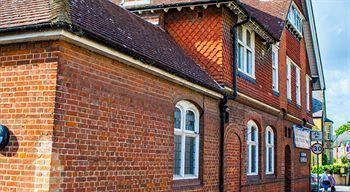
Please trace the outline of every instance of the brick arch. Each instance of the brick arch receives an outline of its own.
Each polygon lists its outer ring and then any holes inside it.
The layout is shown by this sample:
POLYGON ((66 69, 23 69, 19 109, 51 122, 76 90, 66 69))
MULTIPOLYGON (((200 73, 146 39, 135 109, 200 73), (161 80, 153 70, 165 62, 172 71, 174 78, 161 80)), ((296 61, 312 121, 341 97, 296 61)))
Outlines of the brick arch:
POLYGON ((203 99, 202 97, 197 97, 192 94, 178 94, 180 95, 176 95, 173 100, 173 105, 175 108, 175 105, 179 102, 184 100, 190 102, 196 106, 200 113, 200 114, 202 113, 204 108, 203 99))
POLYGON ((232 192, 240 191, 241 180, 242 156, 242 140, 240 136, 241 134, 238 133, 236 128, 232 125, 231 125, 226 129, 225 136, 225 148, 224 146, 225 153, 224 162, 225 160, 224 167, 224 174, 225 176, 224 181, 224 185, 225 191, 232 192))

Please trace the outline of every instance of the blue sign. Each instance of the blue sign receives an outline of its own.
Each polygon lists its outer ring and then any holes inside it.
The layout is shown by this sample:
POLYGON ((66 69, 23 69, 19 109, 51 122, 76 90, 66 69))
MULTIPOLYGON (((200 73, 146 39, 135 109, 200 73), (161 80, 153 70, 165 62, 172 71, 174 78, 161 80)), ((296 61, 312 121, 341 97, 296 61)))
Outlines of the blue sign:
POLYGON ((1 149, 5 148, 8 144, 9 142, 10 134, 8 128, 6 126, 0 125, 0 149, 1 149))
POLYGON ((350 153, 350 145, 347 145, 346 148, 346 152, 349 153, 350 153))

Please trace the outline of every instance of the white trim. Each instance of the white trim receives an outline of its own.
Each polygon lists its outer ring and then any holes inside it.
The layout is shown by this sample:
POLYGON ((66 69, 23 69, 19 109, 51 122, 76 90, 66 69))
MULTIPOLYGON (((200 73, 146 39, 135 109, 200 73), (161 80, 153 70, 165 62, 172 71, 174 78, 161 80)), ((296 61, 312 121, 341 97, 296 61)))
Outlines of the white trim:
POLYGON ((129 1, 125 2, 125 1, 119 4, 122 6, 125 7, 130 7, 134 6, 145 5, 150 3, 150 0, 138 0, 136 1, 129 1))
POLYGON ((310 83, 312 79, 307 74, 306 77, 306 83, 305 81, 306 85, 306 107, 309 112, 310 110, 310 96, 311 98, 310 91, 310 83))
POLYGON ((258 127, 254 121, 252 120, 250 120, 247 124, 247 154, 248 152, 247 161, 247 175, 251 176, 252 175, 258 175, 259 165, 259 131, 258 127), (251 154, 252 146, 255 146, 255 157, 252 157, 251 154), (255 128, 255 133, 254 135, 255 141, 252 141, 252 133, 251 135, 252 130, 250 129, 255 128), (255 164, 255 170, 252 171, 252 164, 253 160, 255 164))
POLYGON ((290 58, 288 57, 287 56, 287 60, 286 65, 287 63, 286 70, 287 75, 286 77, 287 81, 286 85, 287 85, 286 91, 287 89, 287 99, 292 100, 292 87, 291 80, 292 82, 291 75, 291 69, 292 71, 291 67, 292 63, 290 62, 292 62, 290 58))
POLYGON ((272 88, 275 92, 279 92, 279 50, 277 46, 272 46, 272 77, 272 88), (275 77, 277 78, 275 79, 274 78, 274 72, 276 72, 275 77), (273 56, 274 54, 275 58, 273 56), (274 83, 274 79, 275 81, 274 83))
POLYGON ((296 91, 296 101, 297 105, 301 106, 301 75, 300 75, 301 73, 299 68, 296 68, 296 81, 295 83, 296 87, 295 85, 296 91))
POLYGON ((83 37, 80 37, 72 33, 68 32, 64 30, 51 30, 49 31, 33 32, 17 34, 13 35, 4 35, 0 36, 0 45, 17 43, 38 41, 57 40, 63 40, 85 48, 108 57, 119 61, 144 71, 178 84, 189 88, 196 91, 215 98, 223 98, 223 95, 217 92, 196 84, 177 76, 142 62, 127 55, 119 52, 113 49, 103 45, 95 42, 83 37))
MULTIPOLYGON (((237 37, 238 44, 237 48, 238 50, 240 45, 241 46, 243 47, 243 69, 239 67, 239 62, 238 65, 238 70, 248 76, 254 79, 256 78, 255 75, 255 31, 246 26, 241 26, 237 28, 238 31, 240 27, 242 30, 242 41, 237 37), (251 73, 248 72, 247 53, 248 51, 251 52, 252 56, 252 69, 251 73), (247 39, 247 31, 251 32, 250 33, 250 39, 251 43, 250 47, 248 46, 247 39)), ((237 53, 239 53, 238 51, 237 49, 237 53)), ((238 57, 239 59, 239 54, 238 57)))
MULTIPOLYGON (((173 179, 175 180, 188 179, 198 178, 199 176, 199 134, 200 136, 199 129, 199 112, 197 108, 191 103, 187 101, 181 101, 176 104, 176 108, 180 109, 181 113, 181 129, 178 129, 174 128, 174 135, 182 136, 181 137, 181 158, 180 175, 173 175, 173 179), (195 167, 194 174, 188 175, 185 174, 185 164, 186 138, 195 138, 195 167), (195 117, 195 121, 194 125, 195 130, 193 131, 186 130, 186 115, 188 111, 190 111, 194 113, 195 117)), ((174 162, 175 164, 175 159, 174 162)))
POLYGON ((274 147, 275 139, 275 135, 273 129, 269 126, 266 127, 265 136, 265 142, 266 148, 265 153, 266 159, 265 157, 266 162, 265 173, 268 174, 274 174, 275 159, 274 154, 275 156, 275 145, 274 147), (272 170, 270 171, 268 170, 269 164, 269 156, 268 151, 271 147, 272 149, 272 157, 271 164, 272 170), (268 133, 272 134, 271 135, 271 143, 268 142, 268 133))

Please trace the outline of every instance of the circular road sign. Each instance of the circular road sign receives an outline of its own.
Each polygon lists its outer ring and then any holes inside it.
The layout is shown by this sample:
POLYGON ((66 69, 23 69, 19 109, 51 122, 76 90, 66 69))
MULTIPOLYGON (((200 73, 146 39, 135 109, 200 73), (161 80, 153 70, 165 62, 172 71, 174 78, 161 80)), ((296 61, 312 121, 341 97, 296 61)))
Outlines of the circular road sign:
POLYGON ((350 153, 347 153, 346 156, 347 160, 350 160, 350 153))
POLYGON ((311 146, 311 150, 314 154, 318 155, 322 153, 324 150, 323 145, 320 143, 316 143, 311 146))

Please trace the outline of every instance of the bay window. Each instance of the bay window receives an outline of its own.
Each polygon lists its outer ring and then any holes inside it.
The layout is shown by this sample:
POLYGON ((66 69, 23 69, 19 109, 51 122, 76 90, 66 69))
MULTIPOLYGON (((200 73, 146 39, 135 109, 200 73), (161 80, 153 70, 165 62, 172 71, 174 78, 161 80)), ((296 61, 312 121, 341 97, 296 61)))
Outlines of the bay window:
POLYGON ((199 164, 199 113, 196 107, 191 103, 187 101, 181 101, 176 105, 174 115, 174 166, 173 175, 174 179, 189 179, 198 178, 199 164))

